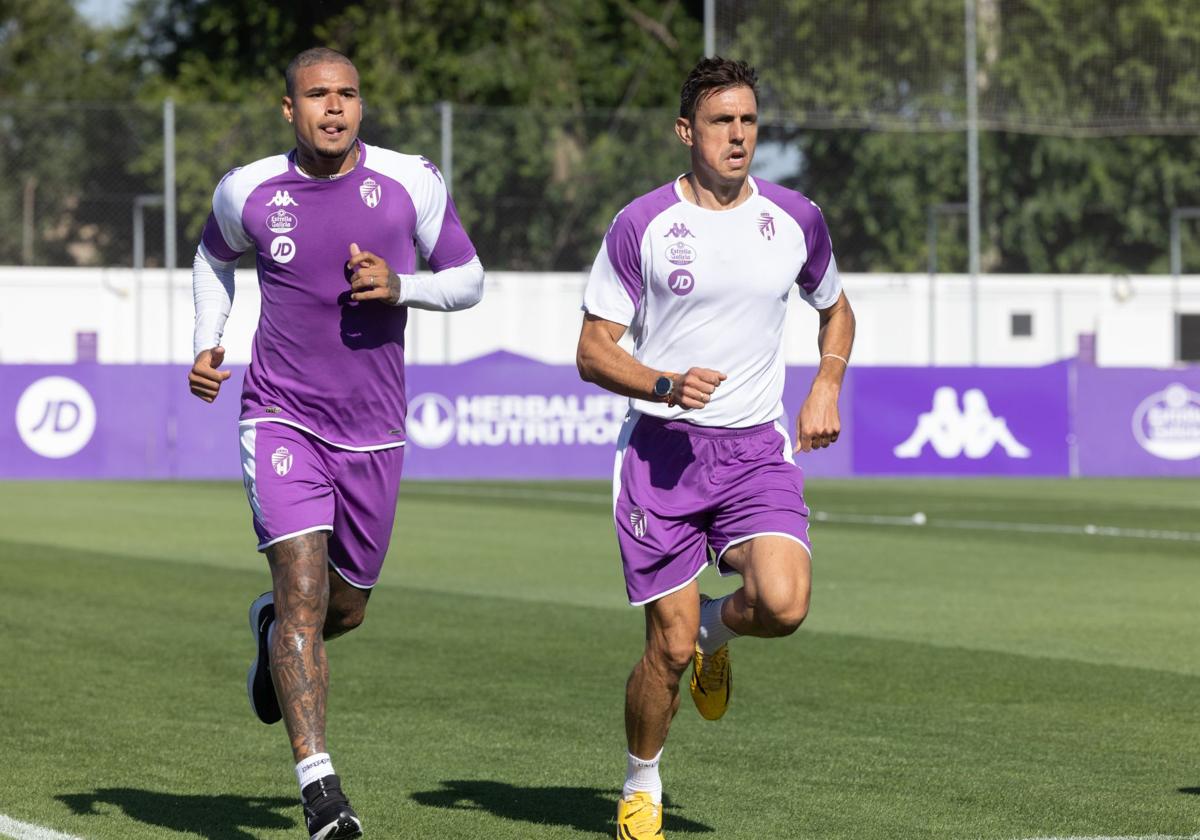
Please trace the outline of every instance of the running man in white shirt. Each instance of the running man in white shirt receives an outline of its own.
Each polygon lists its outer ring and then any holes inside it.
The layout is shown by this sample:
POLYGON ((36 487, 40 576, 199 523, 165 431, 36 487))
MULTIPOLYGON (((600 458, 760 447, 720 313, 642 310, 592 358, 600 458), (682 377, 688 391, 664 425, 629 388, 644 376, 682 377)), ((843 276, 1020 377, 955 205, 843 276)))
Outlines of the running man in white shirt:
POLYGON ((802 473, 783 425, 783 327, 792 286, 819 313, 820 366, 796 420, 797 451, 809 451, 836 443, 840 430, 838 399, 854 336, 854 315, 842 289, 825 222, 817 206, 797 192, 748 176, 757 136, 756 72, 745 63, 710 57, 697 64, 683 85, 676 134, 691 151, 691 172, 631 202, 618 214, 604 240, 586 287, 577 361, 582 378, 631 399, 631 411, 620 436, 614 473, 614 515, 630 604, 645 607, 647 646, 628 680, 626 698, 627 776, 618 810, 617 838, 645 840, 662 837, 660 758, 679 699, 679 680, 692 663, 691 694, 702 716, 715 721, 728 707, 732 680, 727 643, 738 636, 778 637, 793 634, 808 613, 810 582, 810 549, 802 473), (740 573, 744 585, 729 597, 713 600, 700 595, 696 579, 710 561, 724 574, 740 573), (627 330, 633 335, 632 356, 617 344, 627 330))

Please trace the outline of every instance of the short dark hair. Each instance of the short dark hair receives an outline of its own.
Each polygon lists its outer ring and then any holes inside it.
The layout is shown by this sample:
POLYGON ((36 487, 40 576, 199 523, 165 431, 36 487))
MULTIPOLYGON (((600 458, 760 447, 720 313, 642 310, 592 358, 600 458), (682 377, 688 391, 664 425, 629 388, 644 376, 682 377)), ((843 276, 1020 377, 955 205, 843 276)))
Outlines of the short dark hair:
POLYGON ((750 88, 757 98, 757 71, 746 62, 727 59, 717 56, 701 59, 690 72, 681 89, 679 116, 693 121, 696 111, 701 101, 711 94, 732 88, 745 86, 750 88))
POLYGON ((287 67, 285 73, 285 84, 286 92, 289 97, 294 97, 295 78, 299 68, 328 63, 342 63, 354 67, 353 62, 345 55, 335 50, 324 47, 315 47, 303 51, 294 57, 287 67))

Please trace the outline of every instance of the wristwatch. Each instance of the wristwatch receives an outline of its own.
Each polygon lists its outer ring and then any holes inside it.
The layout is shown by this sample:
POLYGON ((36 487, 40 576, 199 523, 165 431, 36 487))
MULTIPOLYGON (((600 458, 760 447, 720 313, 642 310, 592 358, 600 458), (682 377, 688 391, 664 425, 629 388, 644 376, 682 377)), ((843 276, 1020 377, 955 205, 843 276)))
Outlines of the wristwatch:
POLYGON ((660 400, 669 401, 674 389, 674 383, 673 379, 667 376, 663 375, 656 380, 653 391, 655 397, 660 400))

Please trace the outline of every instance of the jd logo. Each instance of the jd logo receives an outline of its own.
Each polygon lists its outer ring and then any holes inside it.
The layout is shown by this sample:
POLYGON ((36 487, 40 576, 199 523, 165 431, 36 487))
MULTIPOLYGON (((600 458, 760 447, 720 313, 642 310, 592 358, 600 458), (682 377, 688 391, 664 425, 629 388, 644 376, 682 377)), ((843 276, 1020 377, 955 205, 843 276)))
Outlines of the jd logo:
POLYGON ((26 389, 18 401, 16 411, 16 424, 20 437, 30 450, 46 458, 66 458, 82 450, 93 436, 97 417, 94 403, 87 390, 74 380, 65 377, 53 376, 37 380, 26 389))
POLYGON ((998 444, 1010 458, 1024 459, 1030 457, 1031 451, 1019 442, 1008 428, 1004 418, 993 416, 984 393, 979 389, 968 389, 963 393, 961 411, 956 390, 951 387, 940 387, 934 392, 932 409, 918 416, 916 427, 910 436, 892 450, 896 458, 918 458, 927 443, 940 458, 949 459, 964 456, 971 459, 985 458, 998 444))
POLYGON ((271 259, 278 264, 285 264, 290 262, 294 257, 296 253, 296 248, 295 244, 291 238, 287 236, 276 236, 271 243, 270 251, 271 259))
POLYGON ((668 278, 668 285, 672 292, 679 296, 685 296, 691 292, 694 286, 694 276, 688 271, 683 269, 679 269, 672 272, 668 278))
POLYGON ((449 443, 455 433, 455 410, 453 404, 444 396, 434 393, 425 393, 417 396, 410 402, 406 427, 408 439, 422 448, 437 449, 449 443))

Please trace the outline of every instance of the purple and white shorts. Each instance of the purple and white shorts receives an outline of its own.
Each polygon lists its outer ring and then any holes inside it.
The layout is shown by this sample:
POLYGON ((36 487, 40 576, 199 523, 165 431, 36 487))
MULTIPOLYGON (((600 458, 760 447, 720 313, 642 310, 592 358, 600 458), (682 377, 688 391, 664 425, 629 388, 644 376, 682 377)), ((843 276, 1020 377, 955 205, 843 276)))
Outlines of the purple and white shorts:
POLYGON ((244 483, 251 508, 260 551, 289 538, 316 531, 330 531, 328 550, 331 566, 348 584, 367 590, 377 583, 392 532, 404 454, 403 446, 361 452, 336 447, 300 429, 280 422, 242 422, 239 427, 244 483))
POLYGON ((714 428, 632 412, 621 431, 614 470, 614 516, 630 605, 643 605, 688 586, 712 561, 723 575, 735 572, 720 560, 727 548, 759 536, 776 535, 796 540, 812 555, 808 534, 808 511, 803 498, 803 471, 793 462, 787 433, 777 422, 742 428, 714 428))

